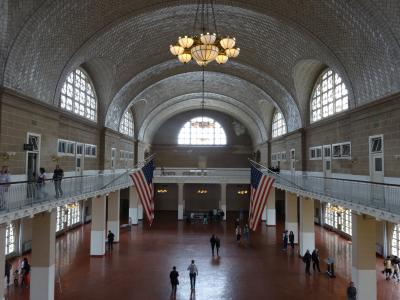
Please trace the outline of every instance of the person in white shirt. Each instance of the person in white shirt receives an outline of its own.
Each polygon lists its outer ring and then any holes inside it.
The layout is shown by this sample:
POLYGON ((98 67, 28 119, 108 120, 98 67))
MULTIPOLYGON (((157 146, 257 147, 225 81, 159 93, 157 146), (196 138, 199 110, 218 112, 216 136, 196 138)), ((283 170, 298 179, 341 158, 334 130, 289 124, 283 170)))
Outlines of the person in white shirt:
POLYGON ((190 265, 189 265, 187 269, 189 272, 191 287, 192 292, 194 290, 195 290, 196 277, 198 274, 198 270, 196 265, 195 264, 194 260, 192 260, 190 265))

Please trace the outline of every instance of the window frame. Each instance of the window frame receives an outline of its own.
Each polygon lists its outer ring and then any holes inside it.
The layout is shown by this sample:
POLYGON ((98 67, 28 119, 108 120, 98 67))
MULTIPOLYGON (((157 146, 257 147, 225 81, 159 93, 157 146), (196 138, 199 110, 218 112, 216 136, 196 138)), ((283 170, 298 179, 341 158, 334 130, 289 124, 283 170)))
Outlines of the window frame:
POLYGON ((125 135, 130 137, 134 137, 134 121, 133 114, 130 110, 129 107, 124 113, 121 118, 119 126, 119 132, 125 135), (126 116, 130 116, 130 118, 126 118, 126 116))
POLYGON ((276 109, 274 112, 271 124, 271 134, 272 138, 277 138, 287 134, 287 124, 283 114, 280 110, 276 109), (278 126, 280 121, 281 122, 282 122, 281 126, 278 126), (274 132, 277 132, 275 135, 274 132))
POLYGON ((97 145, 89 144, 85 144, 84 150, 85 148, 84 155, 85 157, 90 158, 96 158, 97 156, 97 145), (91 149, 90 152, 90 154, 87 154, 87 149, 91 149), (92 153, 93 153, 93 148, 95 152, 94 156, 92 153))
POLYGON ((76 152, 76 143, 77 142, 64 139, 58 139, 57 142, 57 155, 60 156, 75 156, 76 152), (65 152, 60 152, 60 144, 63 144, 61 143, 65 143, 65 147, 64 145, 65 152), (73 151, 71 152, 67 152, 67 150, 69 145, 73 145, 72 146, 73 151))
POLYGON ((309 148, 309 160, 322 160, 323 151, 322 146, 314 146, 309 148), (318 154, 318 150, 320 151, 319 156, 318 154), (315 155, 312 155, 313 151, 315 155))
POLYGON ((347 159, 347 160, 351 159, 352 155, 352 151, 351 142, 344 142, 340 143, 332 144, 331 157, 333 159, 347 159), (345 155, 343 150, 345 145, 346 147, 347 145, 349 146, 349 150, 350 150, 348 155, 345 155), (335 155, 335 147, 339 147, 340 151, 340 153, 339 155, 335 155))
POLYGON ((17 246, 16 235, 16 226, 13 222, 6 224, 6 229, 5 248, 5 255, 8 255, 16 251, 17 246))
MULTIPOLYGON (((219 122, 214 119, 210 117, 203 116, 199 116, 190 119, 183 124, 180 129, 177 138, 177 142, 178 146, 185 147, 224 147, 228 145, 228 138, 225 130, 223 126, 219 122), (213 136, 212 138, 208 138, 213 140, 213 144, 204 144, 192 143, 193 139, 201 139, 198 137, 192 138, 192 133, 197 129, 191 125, 196 122, 213 122, 214 125, 213 136), (224 143, 215 143, 222 140, 224 140, 224 143), (219 131, 217 135, 217 131, 216 133, 217 128, 219 131), (199 118, 203 121, 198 121, 199 118), (189 140, 189 143, 186 142, 189 140), (183 131, 186 130, 186 132, 183 131)), ((203 128, 204 131, 208 128, 203 128)), ((198 135, 201 136, 200 132, 198 135)), ((196 132, 193 133, 197 134, 196 132)))

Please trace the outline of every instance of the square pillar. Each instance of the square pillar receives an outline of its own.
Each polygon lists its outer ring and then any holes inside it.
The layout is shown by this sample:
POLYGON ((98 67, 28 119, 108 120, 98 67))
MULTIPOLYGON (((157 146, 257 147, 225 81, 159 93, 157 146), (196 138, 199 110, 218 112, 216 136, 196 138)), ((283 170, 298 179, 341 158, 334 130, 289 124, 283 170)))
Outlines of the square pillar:
POLYGON ((184 199, 183 194, 184 183, 178 183, 178 220, 183 220, 184 211, 185 203, 184 199))
POLYGON ((226 221, 226 214, 227 216, 226 209, 226 194, 227 184, 225 183, 221 183, 223 184, 220 184, 221 189, 221 193, 219 205, 219 209, 223 211, 224 213, 224 215, 223 220, 226 221))
POLYGON ((376 260, 376 220, 372 216, 352 214, 352 279, 357 289, 357 298, 365 300, 376 300, 377 298, 376 260))
MULTIPOLYGON (((3 263, 0 263, 0 274, 4 274, 5 272, 5 263, 4 263, 6 260, 5 255, 5 251, 6 231, 6 224, 4 224, 6 223, 0 224, 0 261, 3 263)), ((6 291, 6 287, 5 289, 6 284, 4 280, 0 281, 0 300, 5 300, 4 296, 6 291)))
POLYGON ((138 201, 139 203, 138 194, 136 188, 137 187, 131 186, 129 188, 129 217, 130 217, 132 221, 132 225, 137 225, 138 223, 138 201))
POLYGON ((31 270, 30 299, 52 300, 54 299, 55 277, 55 251, 56 229, 56 210, 53 209, 51 212, 45 212, 35 215, 32 221, 32 247, 31 270))
POLYGON ((298 230, 297 209, 297 195, 293 193, 286 191, 285 194, 285 230, 288 230, 288 232, 293 231, 294 235, 294 243, 298 243, 298 230))
POLYGON ((107 229, 111 231, 114 235, 114 240, 115 242, 119 242, 120 230, 120 190, 118 190, 110 193, 108 199, 108 208, 107 229))
POLYGON ((276 208, 275 189, 276 188, 272 187, 266 203, 266 209, 265 207, 266 217, 266 225, 269 226, 275 226, 276 224, 276 208))
POLYGON ((92 256, 101 256, 105 254, 105 246, 106 224, 106 195, 102 195, 92 199, 92 218, 91 231, 90 254, 92 256))
POLYGON ((315 241, 314 218, 314 200, 309 198, 301 197, 300 200, 300 241, 299 245, 300 255, 303 257, 307 249, 311 253, 315 248, 315 241))

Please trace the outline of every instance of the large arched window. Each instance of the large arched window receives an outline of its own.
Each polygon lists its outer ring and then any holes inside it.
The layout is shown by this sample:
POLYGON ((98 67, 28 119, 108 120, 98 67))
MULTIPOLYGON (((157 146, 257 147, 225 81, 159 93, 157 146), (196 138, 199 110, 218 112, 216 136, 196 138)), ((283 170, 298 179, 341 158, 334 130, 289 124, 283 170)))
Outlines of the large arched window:
POLYGON ((272 126, 272 137, 277 137, 286 134, 287 130, 286 127, 286 123, 282 113, 280 111, 276 110, 273 117, 272 126))
POLYGON ((184 124, 179 133, 178 140, 178 144, 189 145, 226 145, 227 141, 225 132, 221 125, 213 119, 205 117, 197 117, 184 124))
POLYGON ((393 234, 392 236, 392 240, 391 247, 392 245, 391 254, 393 255, 400 256, 400 231, 399 224, 397 224, 394 228, 393 234))
POLYGON ((348 101, 348 91, 342 79, 338 74, 333 72, 333 71, 329 69, 324 71, 318 79, 315 85, 311 100, 310 113, 310 119, 311 123, 315 122, 348 109, 349 106, 348 101))
POLYGON ((134 127, 133 116, 129 109, 124 114, 121 120, 120 125, 119 131, 122 133, 132 137, 134 136, 134 127))
POLYGON ((93 121, 96 121, 97 115, 97 103, 93 87, 87 75, 80 69, 76 69, 76 70, 70 73, 68 77, 62 88, 61 93, 61 100, 60 104, 61 108, 93 121))

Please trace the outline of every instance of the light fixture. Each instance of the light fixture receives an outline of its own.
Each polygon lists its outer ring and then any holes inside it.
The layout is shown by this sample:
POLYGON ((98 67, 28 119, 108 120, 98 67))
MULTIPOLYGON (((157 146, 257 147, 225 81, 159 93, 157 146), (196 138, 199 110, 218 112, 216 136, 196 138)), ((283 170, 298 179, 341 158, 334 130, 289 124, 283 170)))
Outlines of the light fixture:
POLYGON ((66 208, 70 209, 74 209, 79 207, 79 205, 76 201, 75 203, 70 203, 65 205, 66 208))
POLYGON ((236 192, 238 193, 237 194, 241 195, 245 195, 248 194, 248 190, 240 190, 236 192))
POLYGON ((202 188, 198 190, 197 189, 197 194, 207 194, 208 193, 207 189, 202 188))
POLYGON ((170 51, 173 55, 177 56, 179 61, 183 63, 188 63, 193 58, 200 66, 204 67, 214 60, 219 64, 225 64, 229 58, 236 58, 240 52, 240 48, 235 48, 236 42, 236 38, 229 36, 219 36, 216 21, 214 9, 214 0, 208 1, 198 1, 196 11, 196 15, 194 21, 192 37, 187 35, 178 38, 178 43, 174 45, 170 45, 170 51))
POLYGON ((160 187, 162 188, 158 188, 157 191, 158 194, 164 194, 168 192, 168 189, 165 187, 160 187))
POLYGON ((336 213, 341 214, 347 211, 347 209, 343 207, 337 205, 329 204, 331 205, 327 206, 327 209, 332 212, 336 213))

